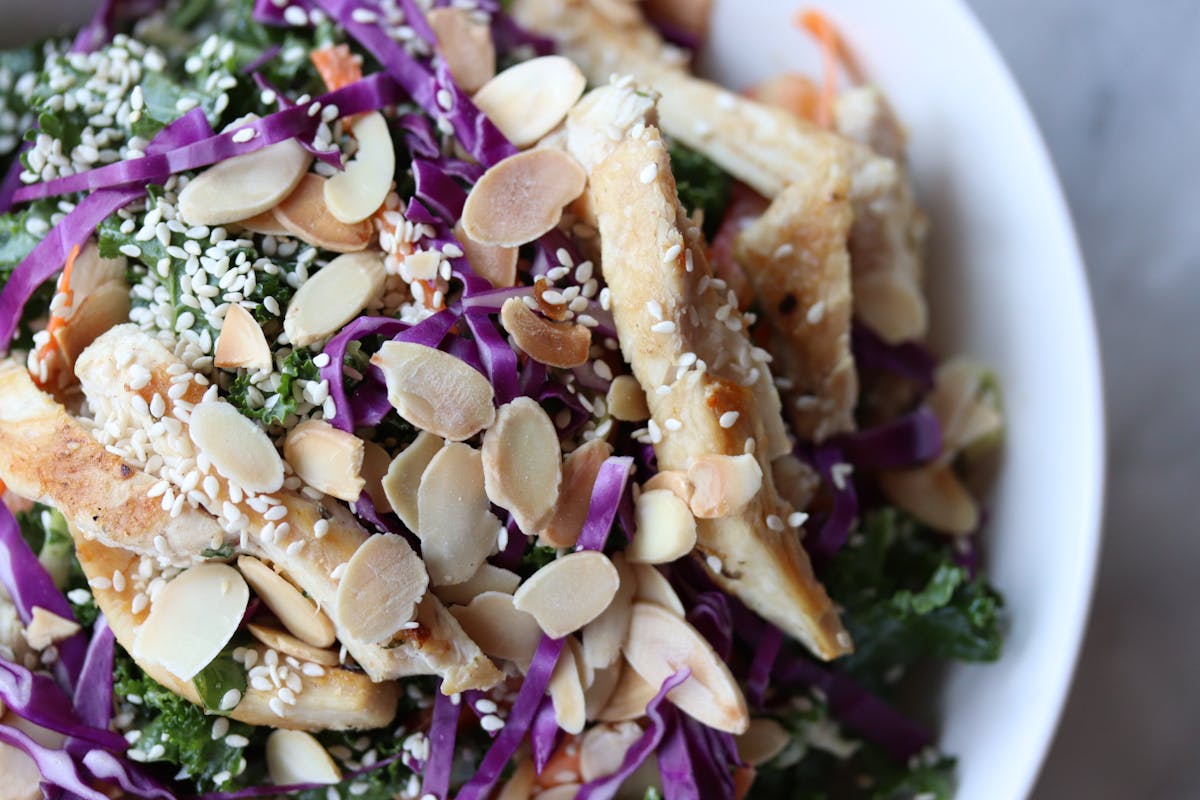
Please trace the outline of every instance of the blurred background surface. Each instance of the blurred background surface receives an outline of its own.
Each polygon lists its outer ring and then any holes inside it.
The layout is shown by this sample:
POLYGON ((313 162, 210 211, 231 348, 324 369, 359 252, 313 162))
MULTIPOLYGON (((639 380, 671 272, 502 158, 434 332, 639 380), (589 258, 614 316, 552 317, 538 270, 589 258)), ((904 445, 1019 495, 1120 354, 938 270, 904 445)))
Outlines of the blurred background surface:
POLYGON ((1004 55, 1030 103, 1048 143, 1070 203, 1088 267, 1103 351, 1109 436, 1108 499, 1104 549, 1092 617, 1074 688, 1033 800, 1068 798, 1166 800, 1200 797, 1200 763, 1194 755, 1200 736, 1200 637, 1195 636, 1200 604, 1196 510, 1200 484, 1200 177, 1200 4, 1192 0, 1157 0, 1139 5, 1090 0, 968 0, 1004 55))

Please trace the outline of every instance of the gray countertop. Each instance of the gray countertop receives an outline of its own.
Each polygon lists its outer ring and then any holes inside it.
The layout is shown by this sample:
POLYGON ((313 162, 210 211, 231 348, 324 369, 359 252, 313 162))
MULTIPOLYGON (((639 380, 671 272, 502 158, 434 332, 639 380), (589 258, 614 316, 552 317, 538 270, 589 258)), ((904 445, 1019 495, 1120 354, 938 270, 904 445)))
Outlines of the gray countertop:
POLYGON ((1200 340, 1194 325, 1200 310, 1200 97, 1194 84, 1200 73, 1200 4, 1190 0, 1157 0, 1142 4, 1119 4, 1106 0, 969 0, 1007 59, 1044 132, 1069 198, 1088 266, 1103 350, 1109 437, 1108 507, 1103 556, 1091 623, 1075 684, 1054 746, 1033 797, 1037 800, 1068 798, 1165 800, 1200 797, 1200 763, 1194 751, 1200 740, 1200 648, 1195 628, 1200 598, 1195 510, 1200 474, 1200 340))

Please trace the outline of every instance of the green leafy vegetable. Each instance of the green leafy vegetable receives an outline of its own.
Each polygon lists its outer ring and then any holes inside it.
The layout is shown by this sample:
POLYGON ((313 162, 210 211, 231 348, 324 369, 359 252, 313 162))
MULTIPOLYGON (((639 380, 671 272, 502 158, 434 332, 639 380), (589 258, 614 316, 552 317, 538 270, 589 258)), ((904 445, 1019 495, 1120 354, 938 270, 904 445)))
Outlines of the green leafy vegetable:
MULTIPOLYGON (((16 211, 0 216, 0 285, 6 284, 13 272, 50 230, 58 206, 52 200, 42 200, 30 204, 16 211)), ((33 345, 34 323, 48 316, 50 303, 55 292, 56 278, 52 278, 39 287, 24 308, 14 344, 15 348, 29 350, 33 345)))
POLYGON ((235 690, 242 696, 245 692, 247 684, 246 673, 244 666, 235 661, 232 655, 232 650, 226 650, 221 653, 193 678, 193 683, 207 712, 220 715, 228 715, 234 708, 222 708, 222 702, 228 692, 235 690))
POLYGON ((524 553, 521 563, 517 571, 524 576, 527 576, 553 561, 558 557, 558 551, 552 547, 535 544, 524 553))
POLYGON ((320 380, 319 369, 312 361, 313 355, 308 349, 296 348, 285 357, 280 368, 281 380, 277 391, 259 403, 255 395, 258 391, 253 385, 248 375, 242 374, 234 380, 229 390, 227 399, 244 415, 266 426, 283 423, 290 415, 295 413, 300 399, 296 383, 297 379, 310 380, 320 380))
POLYGON ((99 613, 91 596, 86 577, 75 555, 74 543, 69 531, 65 517, 55 509, 36 503, 31 509, 17 513, 16 517, 23 536, 42 564, 50 574, 58 588, 67 594, 78 622, 86 628, 94 622, 99 613), (86 602, 77 602, 71 598, 86 595, 86 602), (85 590, 78 594, 76 590, 85 590))
POLYGON ((206 559, 226 560, 232 558, 234 551, 233 545, 225 544, 218 548, 206 548, 201 552, 201 556, 206 559))
POLYGON ((721 168, 701 154, 675 141, 669 148, 672 172, 675 178, 679 200, 690 213, 698 209, 703 211, 705 233, 711 240, 719 227, 728 204, 731 187, 731 179, 721 168))

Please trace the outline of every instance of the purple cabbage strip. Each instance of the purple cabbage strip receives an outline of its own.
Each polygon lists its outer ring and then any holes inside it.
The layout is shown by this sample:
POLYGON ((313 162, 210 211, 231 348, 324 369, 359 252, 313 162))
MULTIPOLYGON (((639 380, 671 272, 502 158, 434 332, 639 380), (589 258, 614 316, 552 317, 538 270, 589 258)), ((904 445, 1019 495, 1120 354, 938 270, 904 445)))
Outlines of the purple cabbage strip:
POLYGON ((415 195, 432 211, 441 217, 443 222, 451 226, 461 217, 467 194, 458 183, 433 162, 422 158, 414 158, 412 164, 415 186, 415 195))
POLYGON ((285 9, 290 6, 296 6, 305 12, 306 16, 303 26, 309 26, 308 14, 312 9, 312 3, 308 0, 290 0, 282 7, 278 6, 271 0, 255 0, 255 5, 253 15, 254 20, 263 24, 279 27, 302 27, 295 26, 285 18, 285 9))
POLYGON ((833 467, 846 462, 838 446, 826 444, 817 447, 807 456, 809 461, 833 494, 833 507, 816 535, 804 538, 804 546, 811 555, 826 558, 833 556, 845 545, 858 512, 858 497, 852 478, 844 478, 843 487, 839 488, 833 478, 833 467))
POLYGON ((530 736, 536 773, 540 775, 554 752, 559 740, 560 730, 551 698, 547 696, 542 701, 536 713, 530 729, 530 736))
POLYGON ((668 706, 663 713, 666 730, 657 751, 658 764, 662 782, 662 789, 665 800, 699 800, 702 796, 696 781, 696 768, 693 763, 683 722, 683 715, 672 706, 668 706))
MULTIPOLYGON (((32 619, 34 607, 40 607, 67 620, 75 620, 70 605, 54 583, 52 578, 22 536, 17 521, 7 506, 0 502, 0 583, 8 593, 23 624, 28 625, 32 619)), ((87 647, 86 639, 81 631, 57 643, 56 648, 59 655, 53 666, 61 686, 69 689, 76 686, 84 663, 87 647)))
POLYGON ((430 754, 425 766, 422 778, 422 797, 430 795, 440 800, 446 800, 449 796, 451 774, 453 765, 458 724, 461 708, 452 698, 442 693, 440 683, 435 699, 429 736, 430 742, 430 754))
POLYGON ((71 742, 66 749, 96 778, 116 785, 132 796, 149 800, 177 800, 170 791, 126 759, 100 749, 86 749, 81 757, 79 743, 71 742))
POLYGON ((939 421, 930 408, 923 405, 914 411, 898 419, 876 427, 837 436, 831 443, 840 448, 846 461, 857 467, 872 469, 889 469, 911 467, 935 458, 941 450, 941 431, 939 421))
POLYGON ((746 679, 746 696, 751 705, 758 708, 764 707, 766 694, 770 681, 771 673, 783 643, 784 636, 780 629, 772 625, 766 627, 755 648, 746 679))
POLYGON ((612 456, 606 459, 598 472, 593 488, 587 515, 577 543, 577 549, 602 551, 605 545, 628 481, 633 463, 633 458, 612 456))
POLYGON ((925 390, 932 389, 937 361, 931 352, 920 342, 887 343, 876 333, 860 321, 855 320, 852 329, 852 350, 857 366, 863 371, 877 371, 892 374, 912 381, 925 390))
POLYGON ((517 355, 499 332, 486 312, 472 311, 464 311, 463 318, 475 338, 481 359, 495 391, 496 403, 501 404, 509 402, 518 396, 520 391, 517 355))
POLYGON ((256 58, 243 67, 241 71, 244 74, 254 74, 265 65, 277 57, 283 48, 280 45, 276 44, 267 48, 256 58))
POLYGON ((6 706, 19 716, 44 728, 112 750, 123 751, 127 745, 123 737, 104 728, 96 727, 84 722, 77 716, 69 698, 53 679, 47 675, 33 672, 19 665, 0 659, 0 697, 6 706))
POLYGON ((553 639, 543 636, 509 714, 508 719, 500 734, 492 743, 472 778, 462 787, 457 796, 457 800, 485 800, 526 735, 540 706, 555 665, 565 643, 565 639, 553 639))
POLYGON ((719 736, 718 732, 681 713, 678 717, 692 761, 695 766, 695 777, 703 797, 723 800, 734 796, 734 787, 731 767, 739 762, 735 746, 731 749, 729 739, 719 736), (734 751, 731 758, 730 749, 734 751))
POLYGON ((74 39, 71 49, 72 53, 90 53, 109 43, 112 39, 113 29, 119 17, 132 18, 144 17, 162 5, 162 0, 106 0, 102 0, 90 21, 81 28, 74 39))
POLYGON ((518 47, 529 46, 537 56, 549 55, 556 52, 555 42, 551 39, 532 32, 519 25, 512 17, 503 11, 494 13, 491 31, 496 49, 501 53, 507 53, 518 47))
POLYGON ((378 425, 392 408, 387 392, 386 381, 381 370, 374 365, 368 363, 361 383, 357 386, 349 399, 350 411, 356 427, 372 427, 378 425))
MULTIPOLYGON (((310 783, 282 785, 260 785, 229 792, 212 792, 188 798, 186 800, 246 800, 251 798, 283 796, 302 791, 314 789, 326 789, 328 784, 310 783)), ((380 760, 374 764, 343 773, 343 780, 348 780, 380 770, 399 760, 411 768, 415 768, 415 764, 404 757, 408 755, 402 752, 380 760)))
POLYGON ((43 746, 20 730, 11 726, 0 724, 0 742, 19 749, 32 759, 41 773, 45 783, 72 793, 83 800, 109 800, 108 796, 92 788, 84 777, 70 754, 62 749, 54 749, 43 746))
POLYGON ((684 668, 665 679, 658 692, 647 706, 646 711, 649 723, 639 739, 630 748, 626 753, 619 769, 613 774, 595 779, 583 785, 576 796, 576 800, 611 800, 623 784, 659 746, 666 731, 666 723, 663 707, 668 693, 681 684, 690 676, 690 670, 684 668))
POLYGON ((687 612, 687 620, 710 644, 721 659, 728 663, 731 656, 734 636, 733 631, 733 620, 727 595, 719 590, 700 593, 694 600, 692 606, 687 612))
POLYGON ((413 112, 400 116, 397 123, 402 131, 402 137, 409 152, 414 158, 418 157, 435 161, 442 157, 441 149, 433 125, 427 116, 413 112))
POLYGON ((114 634, 102 614, 95 623, 74 696, 74 707, 83 724, 106 730, 112 718, 113 704, 113 686, 114 634))
POLYGON ((432 46, 436 46, 436 35, 426 19, 422 10, 414 0, 397 0, 397 4, 404 14, 405 23, 424 41, 432 46))

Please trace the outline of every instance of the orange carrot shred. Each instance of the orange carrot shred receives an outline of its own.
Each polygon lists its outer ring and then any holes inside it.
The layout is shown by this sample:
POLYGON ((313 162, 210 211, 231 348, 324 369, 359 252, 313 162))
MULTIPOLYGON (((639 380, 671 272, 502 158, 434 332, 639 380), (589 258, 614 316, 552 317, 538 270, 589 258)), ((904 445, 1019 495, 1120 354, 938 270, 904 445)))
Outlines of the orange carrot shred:
POLYGON ((309 54, 311 60, 329 91, 334 91, 359 80, 363 77, 360 57, 353 55, 346 43, 314 50, 309 54))
POLYGON ((821 12, 813 9, 806 9, 797 15, 796 24, 814 37, 821 48, 823 70, 822 85, 816 109, 816 122, 824 128, 831 128, 833 124, 833 108, 836 100, 839 68, 844 71, 853 84, 863 83, 863 74, 852 54, 832 21, 821 12))
MULTIPOLYGON (((73 294, 70 287, 71 278, 75 262, 80 252, 80 246, 75 244, 68 256, 58 284, 58 292, 65 295, 68 307, 73 301, 73 294)), ((56 315, 51 315, 46 330, 50 337, 36 352, 36 358, 40 361, 45 359, 56 347, 56 341, 52 335, 66 325, 66 318, 56 315)))

